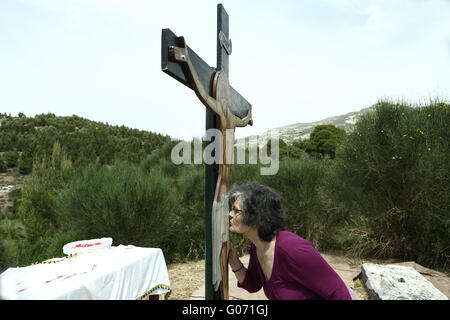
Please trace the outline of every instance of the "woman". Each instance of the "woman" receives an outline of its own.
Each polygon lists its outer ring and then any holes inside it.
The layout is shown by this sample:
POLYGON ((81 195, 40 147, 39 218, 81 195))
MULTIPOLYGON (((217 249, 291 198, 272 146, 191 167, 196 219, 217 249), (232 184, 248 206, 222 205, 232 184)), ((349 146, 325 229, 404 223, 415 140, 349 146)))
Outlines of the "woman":
POLYGON ((229 263, 238 281, 238 287, 244 288, 249 292, 258 292, 262 286, 268 299, 282 299, 299 300, 326 299, 351 300, 352 296, 342 280, 316 250, 310 242, 293 233, 283 230, 286 218, 279 195, 272 189, 266 186, 250 182, 232 187, 229 194, 230 217, 230 232, 242 234, 251 241, 248 269, 244 267, 232 245, 230 246, 229 263))

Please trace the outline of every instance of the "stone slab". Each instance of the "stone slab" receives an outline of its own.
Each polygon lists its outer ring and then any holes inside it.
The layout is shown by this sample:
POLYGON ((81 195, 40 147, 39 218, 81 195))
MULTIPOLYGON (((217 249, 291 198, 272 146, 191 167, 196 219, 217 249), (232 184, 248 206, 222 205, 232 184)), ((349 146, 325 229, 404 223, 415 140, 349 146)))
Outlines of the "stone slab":
POLYGON ((448 300, 447 296, 439 290, 429 281, 422 275, 412 267, 395 264, 387 264, 387 265, 368 263, 364 263, 361 267, 361 274, 363 282, 367 290, 370 299, 379 300, 448 300))

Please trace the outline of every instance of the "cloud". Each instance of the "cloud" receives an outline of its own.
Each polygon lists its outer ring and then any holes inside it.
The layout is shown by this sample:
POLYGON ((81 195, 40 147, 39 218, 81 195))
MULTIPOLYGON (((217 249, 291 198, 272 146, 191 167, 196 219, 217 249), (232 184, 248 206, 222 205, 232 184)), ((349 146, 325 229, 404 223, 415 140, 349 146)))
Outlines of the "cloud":
POLYGON ((372 5, 367 8, 365 12, 368 16, 367 20, 366 21, 366 25, 370 30, 374 30, 379 29, 379 28, 381 24, 381 10, 378 6, 374 5, 372 5))
POLYGON ((73 6, 68 6, 66 11, 67 13, 67 26, 71 29, 78 29, 80 26, 80 8, 81 7, 72 5, 73 6))

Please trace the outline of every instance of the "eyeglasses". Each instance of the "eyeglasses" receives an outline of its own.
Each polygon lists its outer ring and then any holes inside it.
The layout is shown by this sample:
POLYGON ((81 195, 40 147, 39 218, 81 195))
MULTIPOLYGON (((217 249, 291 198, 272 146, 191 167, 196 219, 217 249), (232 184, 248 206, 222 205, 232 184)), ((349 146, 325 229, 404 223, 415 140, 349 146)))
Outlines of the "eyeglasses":
POLYGON ((231 211, 235 213, 235 215, 242 214, 243 210, 238 209, 233 205, 231 209, 231 211))

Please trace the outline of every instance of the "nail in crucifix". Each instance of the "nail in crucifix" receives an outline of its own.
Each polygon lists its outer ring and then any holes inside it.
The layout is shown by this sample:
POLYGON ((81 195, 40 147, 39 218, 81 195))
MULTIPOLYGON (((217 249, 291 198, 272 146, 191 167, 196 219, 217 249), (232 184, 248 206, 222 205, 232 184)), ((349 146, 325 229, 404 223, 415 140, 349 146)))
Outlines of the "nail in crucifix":
POLYGON ((184 37, 178 37, 168 29, 162 29, 162 70, 193 90, 199 99, 206 107, 206 129, 219 129, 222 138, 215 142, 216 159, 221 159, 218 164, 205 165, 205 206, 206 243, 205 258, 205 299, 228 299, 228 250, 229 236, 228 203, 226 195, 230 187, 230 181, 231 159, 233 159, 234 143, 234 128, 253 124, 251 116, 251 105, 237 92, 230 85, 228 79, 228 57, 231 53, 231 42, 228 37, 228 15, 222 5, 218 3, 217 16, 217 69, 212 68, 187 46, 184 37))

